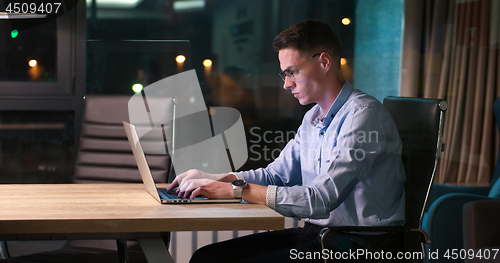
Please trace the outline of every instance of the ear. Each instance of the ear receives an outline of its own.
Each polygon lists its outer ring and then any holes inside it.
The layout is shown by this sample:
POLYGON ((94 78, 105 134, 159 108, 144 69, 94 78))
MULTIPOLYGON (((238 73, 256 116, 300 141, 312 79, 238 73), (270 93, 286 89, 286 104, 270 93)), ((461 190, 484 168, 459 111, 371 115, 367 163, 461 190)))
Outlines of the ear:
POLYGON ((322 52, 320 55, 320 57, 321 67, 328 71, 332 66, 333 61, 331 55, 325 52, 322 52))

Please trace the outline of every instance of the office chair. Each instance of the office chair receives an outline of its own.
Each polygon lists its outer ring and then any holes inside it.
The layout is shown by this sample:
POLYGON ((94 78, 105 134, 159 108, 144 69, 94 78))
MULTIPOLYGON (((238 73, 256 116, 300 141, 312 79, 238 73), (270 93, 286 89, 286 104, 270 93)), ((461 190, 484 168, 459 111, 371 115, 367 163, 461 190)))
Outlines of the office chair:
MULTIPOLYGON (((129 121, 129 114, 128 105, 131 95, 87 95, 85 99, 85 107, 77 157, 75 163, 74 183, 142 183, 142 181, 123 126, 122 121, 129 121)), ((32 254, 0 260, 3 263, 54 262, 147 262, 145 257, 137 242, 122 240, 68 240, 61 249, 53 251, 32 254)), ((147 160, 156 183, 164 183, 171 180, 172 163, 166 147, 167 154, 153 155, 147 155, 147 160)), ((147 100, 160 100, 161 110, 164 114, 171 114, 174 121, 174 99, 165 97, 154 97, 147 100)), ((144 122, 134 123, 140 129, 152 129, 148 118, 144 122)), ((174 137, 173 122, 164 126, 166 132, 174 137)), ((0 249, 3 253, 4 258, 9 257, 6 243, 2 243, 0 249)), ((168 242, 168 235, 164 239, 168 242)), ((156 143, 158 141, 148 141, 156 143)))
MULTIPOLYGON (((140 175, 122 124, 124 120, 129 122, 128 102, 131 97, 130 95, 87 95, 85 101, 85 108, 79 144, 79 148, 76 160, 74 179, 74 183, 142 183, 140 175)), ((166 182, 170 179, 168 177, 171 170, 171 160, 168 154, 162 155, 147 155, 148 163, 156 183, 166 182)), ((161 98, 166 101, 163 103, 164 107, 163 112, 173 115, 173 98, 161 98)), ((135 123, 138 129, 151 127, 148 118, 141 123, 135 123)))
POLYGON ((438 159, 442 150, 442 134, 444 113, 448 106, 446 101, 438 99, 408 98, 400 97, 388 97, 384 99, 383 104, 392 116, 400 134, 403 146, 402 153, 402 160, 405 167, 406 177, 405 189, 406 197, 405 222, 404 226, 345 226, 324 228, 320 234, 321 245, 324 249, 324 238, 330 231, 353 232, 376 232, 395 233, 395 239, 387 245, 386 251, 411 252, 422 251, 425 258, 424 243, 430 243, 431 239, 422 228, 422 221, 424 210, 435 173, 438 159))

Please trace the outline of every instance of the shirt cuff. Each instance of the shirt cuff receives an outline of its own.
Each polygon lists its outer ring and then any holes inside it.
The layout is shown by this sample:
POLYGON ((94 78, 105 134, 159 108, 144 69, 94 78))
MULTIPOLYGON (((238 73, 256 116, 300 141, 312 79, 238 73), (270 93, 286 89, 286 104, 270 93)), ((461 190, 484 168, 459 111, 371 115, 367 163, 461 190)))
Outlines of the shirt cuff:
POLYGON ((276 200, 277 186, 275 185, 270 185, 267 187, 266 200, 266 206, 274 210, 276 210, 276 200))
POLYGON ((245 180, 243 176, 240 174, 233 172, 231 172, 227 174, 230 174, 234 175, 237 179, 238 180, 245 180))

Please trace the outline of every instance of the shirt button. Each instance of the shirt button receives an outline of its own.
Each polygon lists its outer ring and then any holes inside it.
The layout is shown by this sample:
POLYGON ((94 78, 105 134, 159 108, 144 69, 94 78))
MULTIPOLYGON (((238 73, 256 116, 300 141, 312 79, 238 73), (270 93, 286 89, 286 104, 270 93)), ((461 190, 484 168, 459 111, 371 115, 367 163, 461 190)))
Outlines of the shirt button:
POLYGON ((323 136, 324 134, 324 132, 320 132, 320 135, 323 136))

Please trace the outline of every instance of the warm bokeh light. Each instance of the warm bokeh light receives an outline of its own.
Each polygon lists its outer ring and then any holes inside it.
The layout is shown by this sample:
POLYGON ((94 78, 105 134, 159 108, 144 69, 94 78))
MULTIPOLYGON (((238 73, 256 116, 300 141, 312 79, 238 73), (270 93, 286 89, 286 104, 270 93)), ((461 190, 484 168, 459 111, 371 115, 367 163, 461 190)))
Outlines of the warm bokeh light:
POLYGON ((132 86, 132 90, 136 93, 138 93, 142 91, 143 87, 143 85, 139 84, 135 84, 132 86))
POLYGON ((29 64, 30 67, 35 67, 37 65, 37 61, 35 60, 30 60, 28 64, 29 64))
POLYGON ((186 59, 187 58, 183 55, 179 55, 176 57, 176 61, 179 63, 184 63, 186 59))
POLYGON ((345 25, 349 25, 351 22, 349 18, 343 18, 342 20, 342 24, 345 25))
MULTIPOLYGON (((42 78, 43 68, 40 68, 42 67, 38 65, 37 60, 33 59, 29 59, 28 64, 30 67, 28 71, 28 73, 30 77, 31 80, 39 80, 42 78)), ((49 81, 48 78, 47 81, 49 81)))
POLYGON ((347 64, 347 60, 345 58, 341 58, 340 60, 340 64, 342 65, 346 65, 347 64))
POLYGON ((212 61, 209 59, 205 59, 203 62, 203 64, 205 67, 209 67, 212 66, 212 61))

